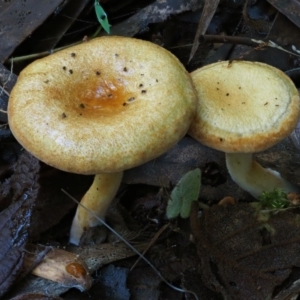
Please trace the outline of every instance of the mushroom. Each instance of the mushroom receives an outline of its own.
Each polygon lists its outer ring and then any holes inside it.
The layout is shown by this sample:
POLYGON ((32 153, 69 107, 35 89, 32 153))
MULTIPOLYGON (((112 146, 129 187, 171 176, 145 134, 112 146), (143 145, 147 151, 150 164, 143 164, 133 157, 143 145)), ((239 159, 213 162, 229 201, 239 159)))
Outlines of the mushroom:
MULTIPOLYGON (((91 187, 80 202, 103 219, 107 210, 119 187, 124 170, 137 166, 157 157, 176 144, 186 133, 195 114, 197 98, 190 76, 178 59, 168 51, 152 43, 136 39, 114 36, 116 37, 102 37, 64 50, 34 62, 25 68, 21 73, 9 99, 8 114, 10 128, 21 145, 39 159, 49 165, 64 171, 82 174, 97 174, 91 187)), ((90 227, 96 226, 100 222, 79 206, 71 228, 70 243, 79 244, 82 233, 90 227)))
POLYGON ((271 191, 275 188, 279 188, 287 192, 298 192, 299 188, 293 185, 285 179, 281 177, 279 173, 273 170, 264 168, 253 159, 252 153, 262 151, 276 144, 289 135, 295 127, 299 118, 300 105, 298 92, 292 81, 281 71, 264 63, 244 61, 221 61, 201 68, 191 73, 199 98, 197 114, 189 130, 189 134, 194 138, 205 145, 226 153, 226 165, 233 180, 242 188, 257 198, 265 191, 271 191))

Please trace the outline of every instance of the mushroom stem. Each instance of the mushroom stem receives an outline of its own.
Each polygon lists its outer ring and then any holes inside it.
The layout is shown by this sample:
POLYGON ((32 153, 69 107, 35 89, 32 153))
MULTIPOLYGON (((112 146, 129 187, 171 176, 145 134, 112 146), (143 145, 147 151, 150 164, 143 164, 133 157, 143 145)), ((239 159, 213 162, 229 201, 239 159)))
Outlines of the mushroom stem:
POLYGON ((119 173, 101 174, 96 174, 93 183, 82 199, 81 204, 86 207, 78 206, 72 225, 71 229, 69 242, 73 244, 78 245, 81 237, 84 231, 91 227, 94 227, 102 223, 89 213, 88 209, 98 215, 102 219, 104 219, 107 211, 118 190, 123 176, 123 172, 117 172, 119 173), (88 210, 84 209, 87 208, 88 210))
POLYGON ((252 158, 252 154, 236 153, 226 153, 226 163, 228 171, 232 178, 240 187, 248 192, 257 199, 265 191, 269 192, 274 190, 276 188, 281 189, 286 192, 299 192, 299 188, 280 176, 278 172, 273 170, 264 168, 252 158))

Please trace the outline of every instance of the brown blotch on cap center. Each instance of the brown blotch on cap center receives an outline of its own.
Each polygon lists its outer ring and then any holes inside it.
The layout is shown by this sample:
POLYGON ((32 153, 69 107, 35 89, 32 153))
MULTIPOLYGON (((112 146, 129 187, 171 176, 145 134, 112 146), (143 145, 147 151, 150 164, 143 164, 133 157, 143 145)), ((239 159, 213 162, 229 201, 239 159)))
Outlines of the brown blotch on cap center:
POLYGON ((102 80, 97 77, 89 80, 89 83, 82 83, 76 84, 72 90, 72 95, 79 95, 74 99, 71 95, 71 91, 66 105, 69 111, 73 111, 76 115, 81 114, 83 116, 89 117, 110 116, 118 114, 124 110, 123 102, 131 102, 127 99, 136 99, 133 95, 125 90, 121 85, 116 82, 106 80, 102 80))

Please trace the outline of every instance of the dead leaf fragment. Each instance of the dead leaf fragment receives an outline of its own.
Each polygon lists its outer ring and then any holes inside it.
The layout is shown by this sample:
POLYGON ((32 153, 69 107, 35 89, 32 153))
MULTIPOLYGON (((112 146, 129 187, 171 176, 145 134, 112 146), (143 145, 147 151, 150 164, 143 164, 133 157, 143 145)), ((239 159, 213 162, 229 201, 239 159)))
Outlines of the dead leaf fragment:
POLYGON ((288 18, 296 25, 300 28, 300 2, 297 0, 266 0, 272 5, 279 11, 288 18))
POLYGON ((37 181, 39 169, 39 163, 32 155, 24 151, 20 157, 16 166, 14 174, 6 181, 0 185, 0 197, 9 197, 13 202, 11 205, 0 213, 0 263, 1 267, 0 278, 0 296, 6 292, 17 278, 22 268, 26 244, 28 239, 30 222, 33 206, 37 195, 38 187, 37 181))
MULTIPOLYGON (((66 38, 66 33, 70 28, 76 21, 81 20, 80 13, 82 13, 88 2, 91 2, 88 0, 73 0, 71 1, 63 1, 61 7, 56 9, 54 14, 43 23, 33 34, 31 38, 26 40, 26 42, 22 45, 23 49, 29 49, 25 52, 30 52, 32 48, 33 42, 35 46, 35 53, 53 50, 59 42, 65 35, 66 38), (56 25, 59 24, 59 26, 56 25)), ((70 36, 67 37, 70 39, 70 36)))
POLYGON ((11 1, 1 1, 0 4, 0 62, 3 63, 12 53, 18 45, 49 17, 53 12, 64 0, 43 1, 35 0, 20 1, 16 0, 11 1))
POLYGON ((83 260, 77 255, 67 251, 60 249, 56 249, 54 248, 48 252, 40 263, 33 269, 32 274, 47 279, 57 282, 63 286, 71 288, 76 288, 82 291, 87 290, 91 287, 92 283, 92 279, 88 268, 83 260))
MULTIPOLYGON (((136 255, 136 253, 131 250, 128 246, 123 243, 102 243, 104 244, 96 245, 76 247, 74 246, 69 246, 68 249, 73 252, 80 256, 86 263, 91 273, 99 269, 103 265, 136 255)), ((136 249, 141 252, 147 247, 147 243, 143 244, 134 245, 136 249)))
POLYGON ((204 6, 197 30, 194 40, 189 59, 189 63, 191 61, 195 54, 198 48, 199 44, 199 39, 201 35, 205 34, 206 31, 214 15, 219 4, 220 0, 206 0, 204 6))
POLYGON ((164 1, 156 1, 138 12, 129 18, 125 21, 112 27, 111 32, 112 35, 133 36, 138 33, 146 30, 149 23, 150 24, 162 22, 172 15, 175 15, 186 11, 199 9, 203 4, 203 0, 166 0, 164 1))
POLYGON ((294 267, 300 267, 300 258, 298 254, 300 250, 300 216, 296 211, 286 210, 274 212, 261 211, 251 204, 240 204, 224 206, 218 205, 203 211, 202 216, 197 220, 197 203, 192 207, 191 222, 192 230, 195 236, 200 263, 199 270, 203 281, 207 287, 229 299, 270 299, 274 294, 275 288, 279 286, 291 275, 294 267))

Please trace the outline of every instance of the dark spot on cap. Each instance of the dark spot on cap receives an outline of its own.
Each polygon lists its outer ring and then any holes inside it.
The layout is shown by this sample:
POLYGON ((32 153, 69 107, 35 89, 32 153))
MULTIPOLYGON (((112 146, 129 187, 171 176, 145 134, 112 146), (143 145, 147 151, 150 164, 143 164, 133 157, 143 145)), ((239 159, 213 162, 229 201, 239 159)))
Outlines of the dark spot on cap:
POLYGON ((142 86, 143 88, 143 84, 139 84, 140 89, 142 86))
POLYGON ((98 76, 102 74, 101 73, 100 71, 96 71, 96 75, 98 76))
POLYGON ((118 57, 120 55, 116 53, 115 52, 115 57, 118 57))
POLYGON ((131 102, 135 100, 135 97, 132 97, 128 99, 127 102, 131 102))
POLYGON ((110 98, 114 95, 111 94, 108 94, 107 97, 110 98))
POLYGON ((73 70, 71 68, 69 71, 70 74, 73 74, 73 70))
POLYGON ((145 90, 142 90, 141 93, 144 94, 148 91, 145 90))
POLYGON ((220 138, 218 139, 222 142, 224 139, 223 138, 220 138))
POLYGON ((127 67, 124 67, 123 70, 125 72, 129 71, 128 70, 127 67))
POLYGON ((75 53, 71 53, 71 57, 74 57, 72 58, 76 57, 76 54, 75 53))
POLYGON ((79 106, 81 107, 79 108, 85 108, 85 106, 82 102, 79 106))
POLYGON ((49 83, 49 80, 45 80, 44 83, 47 83, 45 84, 49 83))
POLYGON ((66 66, 63 66, 62 69, 65 70, 67 69, 66 66))
POLYGON ((62 118, 66 118, 67 117, 65 113, 62 113, 62 118))
POLYGON ((229 93, 226 93, 226 96, 229 96, 229 93))
POLYGON ((125 102, 124 101, 123 106, 126 106, 128 104, 125 102))

